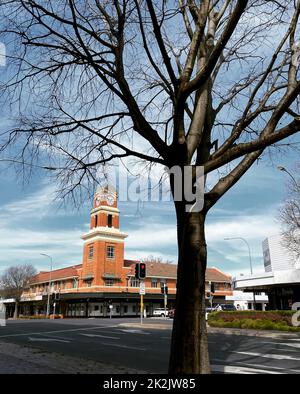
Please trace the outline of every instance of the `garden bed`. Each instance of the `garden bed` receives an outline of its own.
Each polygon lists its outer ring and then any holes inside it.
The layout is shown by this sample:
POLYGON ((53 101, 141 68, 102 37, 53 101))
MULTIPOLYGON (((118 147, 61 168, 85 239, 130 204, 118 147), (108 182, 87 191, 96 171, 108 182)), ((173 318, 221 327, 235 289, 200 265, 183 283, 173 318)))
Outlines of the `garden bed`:
POLYGON ((228 312, 220 311, 213 312, 208 315, 208 323, 210 327, 234 328, 262 330, 270 330, 300 332, 300 327, 296 327, 292 325, 292 316, 296 311, 232 311, 228 312))

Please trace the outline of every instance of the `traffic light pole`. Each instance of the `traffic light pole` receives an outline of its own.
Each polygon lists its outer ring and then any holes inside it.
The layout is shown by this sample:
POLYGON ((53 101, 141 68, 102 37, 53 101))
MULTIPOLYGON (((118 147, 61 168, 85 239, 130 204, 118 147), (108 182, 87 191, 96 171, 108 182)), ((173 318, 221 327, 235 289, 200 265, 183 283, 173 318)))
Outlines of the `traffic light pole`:
POLYGON ((140 312, 141 324, 143 324, 143 306, 144 308, 143 301, 143 296, 141 293, 140 304, 140 312))
POLYGON ((164 306, 165 318, 167 315, 167 299, 168 297, 166 291, 166 283, 164 283, 164 306))

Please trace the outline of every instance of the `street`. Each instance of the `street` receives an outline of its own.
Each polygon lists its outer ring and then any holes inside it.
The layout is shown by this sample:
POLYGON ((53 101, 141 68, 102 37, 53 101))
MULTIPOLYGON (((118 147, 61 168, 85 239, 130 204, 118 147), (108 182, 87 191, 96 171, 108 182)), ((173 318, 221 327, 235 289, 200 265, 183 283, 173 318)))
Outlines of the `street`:
MULTIPOLYGON (((171 334, 172 320, 163 319, 149 319, 143 328, 131 327, 132 323, 139 323, 139 319, 66 319, 64 320, 9 320, 6 327, 0 327, 0 342, 8 342, 28 346, 79 358, 92 360, 120 367, 132 368, 146 372, 163 374, 167 372, 171 334), (156 325, 161 328, 150 328, 146 326, 151 320, 151 326, 156 325)), ((213 372, 218 373, 300 373, 300 337, 279 339, 262 337, 253 337, 242 335, 227 335, 214 333, 209 335, 209 344, 210 358, 213 372)))

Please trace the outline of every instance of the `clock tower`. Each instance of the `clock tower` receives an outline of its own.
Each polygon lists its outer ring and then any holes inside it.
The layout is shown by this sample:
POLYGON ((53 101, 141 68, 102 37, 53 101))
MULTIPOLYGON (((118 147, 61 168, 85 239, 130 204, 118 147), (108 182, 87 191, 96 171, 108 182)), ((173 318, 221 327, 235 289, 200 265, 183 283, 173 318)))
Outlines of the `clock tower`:
POLYGON ((90 230, 82 236, 84 243, 82 277, 82 282, 79 287, 110 286, 121 286, 121 280, 124 284, 125 279, 122 268, 124 263, 124 239, 128 236, 119 229, 119 210, 117 206, 117 194, 114 188, 105 186, 107 187, 98 187, 94 196, 93 208, 91 212, 90 223, 90 230))

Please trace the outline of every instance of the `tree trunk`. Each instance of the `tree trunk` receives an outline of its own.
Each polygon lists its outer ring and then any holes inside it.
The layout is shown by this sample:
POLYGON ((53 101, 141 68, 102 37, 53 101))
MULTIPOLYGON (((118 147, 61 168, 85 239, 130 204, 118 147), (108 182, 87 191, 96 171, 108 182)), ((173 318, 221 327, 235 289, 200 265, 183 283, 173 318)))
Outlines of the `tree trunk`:
POLYGON ((18 311, 19 303, 16 299, 15 304, 14 317, 12 318, 17 319, 18 317, 18 311))
POLYGON ((179 257, 178 262, 176 306, 173 328, 171 350, 169 366, 169 373, 178 374, 206 374, 210 373, 210 369, 206 323, 205 314, 205 275, 207 260, 207 251, 204 228, 205 222, 205 213, 199 212, 185 213, 185 203, 181 203, 176 202, 178 250, 179 257))

